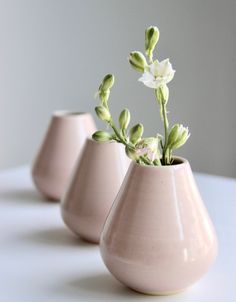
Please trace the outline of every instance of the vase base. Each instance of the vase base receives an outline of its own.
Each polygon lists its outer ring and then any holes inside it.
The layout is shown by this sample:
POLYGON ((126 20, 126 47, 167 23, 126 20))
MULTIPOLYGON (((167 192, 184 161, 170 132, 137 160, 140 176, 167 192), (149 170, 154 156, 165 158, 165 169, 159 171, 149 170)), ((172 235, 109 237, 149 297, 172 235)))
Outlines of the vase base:
POLYGON ((189 288, 185 288, 178 290, 173 291, 153 292, 147 292, 141 291, 133 288, 129 288, 132 290, 138 293, 151 296, 166 296, 175 295, 183 292, 187 290, 189 288))

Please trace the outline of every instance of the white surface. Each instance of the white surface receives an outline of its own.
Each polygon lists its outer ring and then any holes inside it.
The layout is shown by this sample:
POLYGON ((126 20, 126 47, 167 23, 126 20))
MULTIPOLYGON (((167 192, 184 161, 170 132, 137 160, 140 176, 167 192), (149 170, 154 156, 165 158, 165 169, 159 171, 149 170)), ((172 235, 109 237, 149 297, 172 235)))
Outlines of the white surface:
POLYGON ((101 260, 98 247, 81 241, 68 231, 61 220, 58 203, 45 202, 34 189, 31 182, 28 168, 21 168, 0 172, 0 292, 0 301, 9 302, 27 302, 48 301, 52 302, 91 301, 151 301, 226 302, 235 302, 234 288, 236 284, 235 250, 236 244, 235 234, 236 228, 235 218, 236 208, 236 180, 197 174, 197 179, 201 192, 217 230, 220 246, 220 252, 216 264, 202 280, 186 292, 174 296, 164 297, 147 296, 136 293, 123 286, 108 273, 101 260))

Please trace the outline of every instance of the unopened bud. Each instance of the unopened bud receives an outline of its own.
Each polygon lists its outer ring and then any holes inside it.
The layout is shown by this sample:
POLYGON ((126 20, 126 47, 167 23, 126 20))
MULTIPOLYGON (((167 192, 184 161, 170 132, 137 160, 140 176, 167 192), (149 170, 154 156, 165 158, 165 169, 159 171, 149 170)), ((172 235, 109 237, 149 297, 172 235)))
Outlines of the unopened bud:
POLYGON ((142 124, 138 124, 136 125, 130 129, 130 139, 131 143, 135 144, 134 145, 139 141, 142 136, 143 132, 144 128, 143 130, 143 126, 142 124))
POLYGON ((111 89, 112 85, 113 86, 115 78, 114 79, 114 75, 110 74, 107 74, 104 78, 101 85, 101 90, 106 91, 110 89, 111 89))
POLYGON ((140 72, 144 72, 145 68, 147 65, 146 59, 142 53, 138 51, 133 51, 132 53, 131 51, 129 58, 128 58, 130 63, 133 68, 140 72))
POLYGON ((112 140, 113 138, 112 134, 109 133, 104 131, 96 131, 92 136, 92 137, 95 141, 104 142, 112 140))
POLYGON ((173 147, 173 149, 175 149, 179 148, 185 144, 188 139, 190 135, 188 131, 188 129, 184 129, 181 136, 178 141, 173 147))
POLYGON ((175 149, 177 149, 184 145, 188 139, 190 135, 188 128, 183 126, 184 125, 178 125, 178 134, 174 143, 173 141, 172 144, 171 143, 170 148, 175 149))
POLYGON ((133 160, 137 160, 139 156, 137 155, 135 150, 134 149, 127 146, 126 145, 125 151, 128 157, 133 160))
POLYGON ((152 53, 159 39, 159 32, 158 28, 154 26, 151 26, 147 28, 145 32, 145 50, 148 57, 152 56, 152 53))
POLYGON ((130 121, 130 113, 128 109, 124 109, 121 113, 119 117, 119 120, 120 128, 123 130, 127 129, 128 126, 130 121))
POLYGON ((164 102, 166 104, 168 102, 169 96, 169 89, 167 85, 165 84, 161 85, 156 91, 156 95, 160 103, 161 101, 161 103, 164 102))
POLYGON ((106 103, 107 103, 108 100, 110 95, 110 90, 106 90, 106 91, 101 90, 99 92, 98 91, 99 97, 103 104, 106 103))
POLYGON ((102 106, 98 106, 94 108, 96 109, 95 110, 98 117, 103 121, 110 122, 111 118, 111 114, 110 114, 109 110, 102 106))
POLYGON ((179 133, 179 129, 180 125, 179 124, 175 124, 171 129, 168 137, 168 146, 173 146, 171 145, 175 144, 176 140, 178 137, 179 133))

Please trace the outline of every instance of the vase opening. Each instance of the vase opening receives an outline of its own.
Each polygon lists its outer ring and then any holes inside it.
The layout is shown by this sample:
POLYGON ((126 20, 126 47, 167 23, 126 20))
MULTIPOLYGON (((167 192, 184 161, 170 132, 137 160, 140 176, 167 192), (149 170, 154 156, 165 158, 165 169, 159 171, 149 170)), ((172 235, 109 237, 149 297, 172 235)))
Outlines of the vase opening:
POLYGON ((53 115, 56 117, 66 117, 75 116, 88 114, 85 112, 72 111, 66 110, 58 110, 60 111, 55 111, 53 115))
POLYGON ((87 136, 87 141, 92 144, 97 145, 107 145, 116 144, 118 143, 112 140, 110 141, 106 141, 100 142, 102 141, 96 141, 96 140, 91 137, 93 136, 89 136, 88 138, 87 136))
POLYGON ((170 169, 176 166, 186 165, 185 164, 189 162, 184 158, 176 156, 174 156, 173 159, 173 161, 171 165, 153 166, 155 165, 143 165, 134 161, 134 162, 136 165, 141 167, 145 169, 145 168, 156 169, 170 169))
POLYGON ((183 159, 179 157, 174 157, 174 159, 171 165, 169 166, 172 166, 182 164, 184 163, 184 159, 183 159))

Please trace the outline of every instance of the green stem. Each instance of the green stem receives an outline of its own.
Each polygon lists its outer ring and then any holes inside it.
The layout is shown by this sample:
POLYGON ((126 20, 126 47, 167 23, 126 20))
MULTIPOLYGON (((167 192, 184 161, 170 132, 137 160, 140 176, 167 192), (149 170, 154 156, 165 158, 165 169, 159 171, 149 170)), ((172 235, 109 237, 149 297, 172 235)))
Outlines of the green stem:
POLYGON ((154 160, 154 164, 158 166, 161 166, 162 165, 160 159, 158 157, 154 160))
POLYGON ((169 124, 167 115, 167 111, 166 104, 163 100, 161 102, 158 98, 158 91, 159 90, 155 89, 155 96, 157 101, 160 106, 160 111, 161 117, 164 123, 164 134, 165 132, 164 139, 164 145, 163 147, 163 143, 161 140, 162 154, 162 164, 164 165, 168 164, 168 159, 166 159, 166 156, 168 144, 168 134, 169 124))
POLYGON ((149 165, 153 164, 152 163, 151 161, 143 156, 138 157, 146 164, 149 165))
POLYGON ((109 123, 115 134, 117 136, 121 143, 123 143, 125 146, 129 145, 120 134, 118 130, 114 124, 113 120, 112 119, 109 123))
POLYGON ((169 125, 167 115, 167 110, 166 106, 163 101, 161 104, 162 108, 163 116, 164 127, 165 137, 165 141, 163 149, 163 157, 162 159, 164 164, 168 163, 168 159, 166 159, 167 152, 168 136, 168 131, 169 125))
POLYGON ((153 62, 153 51, 149 51, 147 57, 148 55, 149 63, 150 64, 154 63, 153 62))

